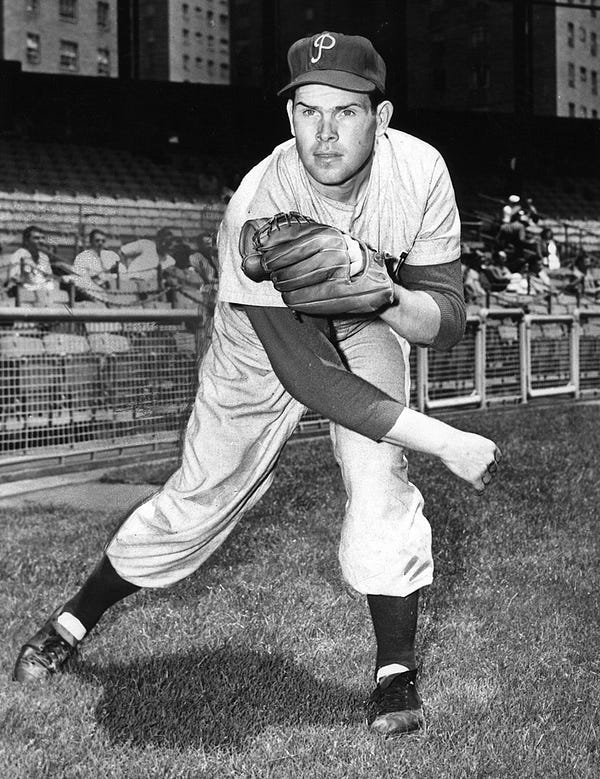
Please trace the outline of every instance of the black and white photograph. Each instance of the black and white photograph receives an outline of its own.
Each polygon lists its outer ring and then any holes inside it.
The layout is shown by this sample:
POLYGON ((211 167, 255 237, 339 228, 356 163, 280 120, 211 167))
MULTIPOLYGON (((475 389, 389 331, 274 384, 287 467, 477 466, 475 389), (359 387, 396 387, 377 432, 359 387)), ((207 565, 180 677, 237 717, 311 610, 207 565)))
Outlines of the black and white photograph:
POLYGON ((598 507, 600 503, 600 0, 137 0, 0 0, 0 773, 3 779, 509 779, 594 779, 600 775, 600 603, 598 507))

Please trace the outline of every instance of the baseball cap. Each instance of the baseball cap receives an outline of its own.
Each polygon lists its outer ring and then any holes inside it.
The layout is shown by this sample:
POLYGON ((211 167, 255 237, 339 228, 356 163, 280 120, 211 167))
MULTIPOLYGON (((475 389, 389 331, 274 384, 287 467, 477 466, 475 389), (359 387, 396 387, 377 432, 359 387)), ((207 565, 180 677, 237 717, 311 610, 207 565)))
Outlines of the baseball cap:
POLYGON ((386 67, 384 61, 367 38, 325 31, 309 37, 303 38, 293 43, 288 52, 288 63, 290 71, 290 82, 278 92, 278 96, 303 84, 322 84, 356 92, 370 92, 376 89, 383 94, 385 90, 386 67))

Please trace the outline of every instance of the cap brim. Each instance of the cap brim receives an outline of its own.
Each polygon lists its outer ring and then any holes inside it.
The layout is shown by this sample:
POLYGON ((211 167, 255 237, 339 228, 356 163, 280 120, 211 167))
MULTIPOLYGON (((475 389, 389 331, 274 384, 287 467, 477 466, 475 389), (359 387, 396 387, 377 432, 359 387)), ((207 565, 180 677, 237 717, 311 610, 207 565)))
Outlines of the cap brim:
POLYGON ((377 89, 382 90, 373 82, 354 74, 338 70, 315 70, 299 76, 276 93, 280 96, 300 86, 308 84, 321 84, 349 91, 358 92, 371 92, 377 89))

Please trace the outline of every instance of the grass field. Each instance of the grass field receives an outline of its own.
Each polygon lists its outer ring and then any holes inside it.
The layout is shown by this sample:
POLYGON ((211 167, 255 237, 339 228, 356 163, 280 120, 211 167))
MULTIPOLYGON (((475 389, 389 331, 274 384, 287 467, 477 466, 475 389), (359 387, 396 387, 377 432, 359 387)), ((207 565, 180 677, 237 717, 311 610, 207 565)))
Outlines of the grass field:
POLYGON ((47 777, 334 777, 338 779, 420 777, 599 777, 599 529, 600 484, 596 467, 600 445, 600 406, 558 406, 542 409, 511 409, 457 417, 456 423, 495 438, 505 453, 501 477, 483 497, 469 491, 431 459, 412 456, 412 478, 422 489, 434 534, 436 581, 424 594, 418 644, 428 728, 424 736, 385 742, 368 733, 362 721, 363 702, 372 688, 373 647, 366 603, 349 595, 339 577, 335 547, 345 497, 327 439, 287 447, 275 486, 201 572, 169 590, 140 592, 111 611, 94 632, 71 671, 43 688, 24 687, 8 680, 16 651, 44 616, 73 592, 89 569, 117 518, 102 510, 83 515, 58 504, 50 508, 1 509, 1 582, 0 777, 47 777))

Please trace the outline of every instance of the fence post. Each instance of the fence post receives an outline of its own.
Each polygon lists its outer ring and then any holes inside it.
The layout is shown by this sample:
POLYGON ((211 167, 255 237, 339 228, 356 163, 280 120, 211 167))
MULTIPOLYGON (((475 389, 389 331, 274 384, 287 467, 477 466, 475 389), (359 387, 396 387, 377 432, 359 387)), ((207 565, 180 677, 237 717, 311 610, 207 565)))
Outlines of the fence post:
POLYGON ((530 341, 529 325, 525 317, 522 317, 518 323, 519 345, 520 369, 520 381, 521 403, 526 404, 528 401, 530 381, 530 353, 529 355, 530 341))
POLYGON ((417 409, 422 413, 426 412, 425 411, 427 393, 428 371, 428 353, 426 347, 417 347, 417 369, 416 373, 417 381, 417 409))

